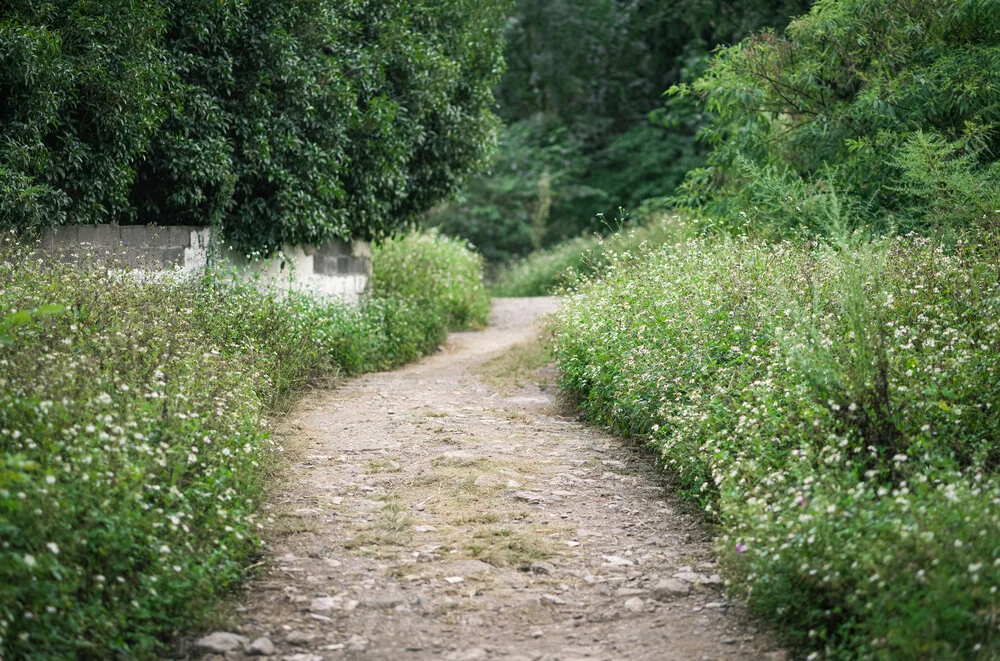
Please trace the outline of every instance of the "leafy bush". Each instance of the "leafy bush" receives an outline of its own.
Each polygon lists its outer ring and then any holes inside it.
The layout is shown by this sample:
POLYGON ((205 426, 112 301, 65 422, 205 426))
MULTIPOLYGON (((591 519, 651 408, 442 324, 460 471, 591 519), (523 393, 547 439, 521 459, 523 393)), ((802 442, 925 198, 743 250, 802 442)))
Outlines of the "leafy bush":
POLYGON ((560 309, 552 330, 561 386, 578 395, 589 417, 625 434, 645 436, 680 489, 723 526, 719 547, 736 591, 791 642, 835 658, 996 658, 1000 651, 995 612, 1000 573, 1000 424, 995 412, 1000 403, 1000 274, 993 247, 965 239, 948 251, 930 239, 892 238, 869 243, 857 236, 832 244, 711 238, 692 239, 636 254, 611 254, 605 279, 582 279, 560 309))
POLYGON ((767 30, 718 53, 707 73, 691 86, 674 87, 673 93, 696 93, 712 117, 702 134, 713 148, 708 168, 693 171, 680 191, 677 199, 692 206, 705 205, 708 212, 737 222, 742 211, 758 208, 762 219, 784 232, 804 224, 813 229, 826 229, 808 206, 817 198, 836 192, 841 206, 865 211, 854 216, 875 224, 880 231, 931 231, 996 209, 983 199, 970 201, 960 179, 995 191, 997 178, 995 165, 1000 139, 1000 15, 993 0, 898 2, 891 0, 818 1, 809 13, 791 23, 782 37, 767 30), (932 196, 911 194, 913 189, 897 185, 903 174, 915 179, 934 177, 939 185, 932 196), (940 178, 943 163, 953 176, 940 178))
POLYGON ((170 0, 151 7, 131 0, 83 4, 62 0, 45 3, 18 0, 5 4, 0 24, 0 229, 34 230, 49 225, 105 222, 218 225, 242 252, 273 252, 286 243, 317 244, 331 238, 378 237, 390 234, 443 198, 455 193, 468 174, 481 168, 494 146, 497 121, 491 112, 492 88, 502 71, 501 48, 506 2, 458 0, 400 3, 358 3, 345 0, 216 2, 170 0))
POLYGON ((444 236, 434 231, 411 233, 387 240, 373 249, 372 292, 377 296, 415 301, 424 306, 437 306, 442 321, 447 329, 456 330, 470 327, 485 327, 490 309, 490 296, 483 284, 483 258, 458 240, 444 236))
MULTIPOLYGON (((680 218, 667 216, 652 203, 637 210, 639 217, 648 217, 649 221, 631 224, 606 238, 596 234, 574 238, 534 253, 525 258, 507 265, 497 271, 492 288, 493 295, 514 297, 550 295, 582 275, 586 277, 593 277, 604 272, 609 264, 608 255, 620 252, 647 250, 677 239, 690 230, 680 218)), ((626 219, 619 219, 619 224, 624 223, 626 219)))
POLYGON ((710 116, 687 99, 661 99, 663 89, 677 82, 690 82, 704 71, 710 54, 718 45, 734 43, 764 26, 783 27, 790 17, 808 9, 810 0, 666 0, 659 2, 613 2, 606 0, 517 0, 507 25, 506 72, 497 88, 498 114, 507 121, 492 171, 472 179, 458 202, 434 210, 427 223, 473 242, 491 264, 502 264, 578 235, 603 230, 599 214, 611 216, 618 207, 635 208, 646 198, 670 195, 689 169, 703 165, 707 148, 694 138, 710 116))
POLYGON ((404 277, 392 278, 377 251, 376 267, 399 291, 383 285, 357 308, 297 295, 263 295, 252 282, 235 281, 225 273, 209 273, 204 279, 152 278, 130 272, 48 262, 6 241, 0 247, 0 653, 3 658, 159 658, 165 642, 179 629, 197 623, 228 588, 243 579, 257 549, 257 507, 277 445, 265 432, 264 417, 282 410, 305 380, 335 370, 350 374, 396 366, 437 348, 450 324, 479 318, 480 297, 457 303, 457 286, 476 285, 477 259, 439 238, 397 241, 387 253, 390 265, 435 265, 435 277, 449 284, 417 296, 404 296, 404 277), (461 270, 449 283, 442 270, 452 264, 461 270), (424 259, 405 251, 428 251, 424 259))

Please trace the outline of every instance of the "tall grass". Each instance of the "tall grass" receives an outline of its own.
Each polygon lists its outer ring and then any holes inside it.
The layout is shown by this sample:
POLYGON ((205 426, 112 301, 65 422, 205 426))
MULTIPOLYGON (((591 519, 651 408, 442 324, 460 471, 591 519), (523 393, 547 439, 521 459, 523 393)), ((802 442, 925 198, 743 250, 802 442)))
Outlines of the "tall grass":
POLYGON ((257 506, 265 488, 265 467, 276 458, 277 441, 265 432, 264 418, 282 410, 308 379, 338 371, 350 374, 396 366, 435 349, 451 326, 482 319, 482 300, 456 300, 454 292, 426 291, 414 297, 401 290, 409 275, 385 276, 400 264, 421 263, 447 280, 449 269, 457 269, 452 287, 474 286, 483 291, 479 258, 467 250, 413 237, 374 256, 379 277, 370 296, 357 308, 297 295, 275 296, 216 272, 199 279, 151 278, 128 272, 49 262, 5 239, 0 245, 0 659, 157 658, 170 635, 202 618, 224 592, 242 579, 257 550, 257 506))
POLYGON ((579 279, 554 321, 554 348, 564 388, 577 395, 590 418, 624 434, 646 437, 683 493, 723 527, 718 545, 734 590, 799 648, 837 659, 992 659, 1000 656, 997 610, 1000 562, 1000 283, 992 245, 969 239, 947 250, 930 239, 903 237, 868 242, 856 236, 833 245, 705 237, 634 254, 609 253, 605 278, 579 279))
POLYGON ((676 240, 689 231, 689 225, 695 221, 671 215, 657 214, 641 224, 630 224, 606 237, 595 234, 573 238, 549 248, 535 252, 523 259, 502 268, 496 273, 492 287, 493 295, 500 297, 538 296, 549 295, 579 275, 590 276, 601 273, 609 266, 607 254, 633 252, 658 246, 676 240))

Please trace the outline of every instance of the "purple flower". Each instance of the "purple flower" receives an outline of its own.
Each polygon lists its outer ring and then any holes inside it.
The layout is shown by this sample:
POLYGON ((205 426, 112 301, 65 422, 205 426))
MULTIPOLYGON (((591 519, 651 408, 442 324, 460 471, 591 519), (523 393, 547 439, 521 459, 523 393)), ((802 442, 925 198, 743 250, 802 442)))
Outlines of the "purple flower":
POLYGON ((735 549, 737 553, 742 554, 746 551, 746 547, 742 544, 738 543, 735 545, 735 549))

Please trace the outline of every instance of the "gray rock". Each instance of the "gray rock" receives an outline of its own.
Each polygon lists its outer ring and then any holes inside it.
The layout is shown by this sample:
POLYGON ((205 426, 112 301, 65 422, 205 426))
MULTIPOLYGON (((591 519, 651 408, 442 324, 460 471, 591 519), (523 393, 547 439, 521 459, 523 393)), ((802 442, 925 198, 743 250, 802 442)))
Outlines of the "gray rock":
POLYGON ((545 602, 557 605, 564 605, 568 603, 565 600, 555 595, 551 594, 543 594, 540 598, 542 602, 545 602))
POLYGON ((314 636, 305 632, 297 630, 293 630, 286 635, 286 642, 292 645, 301 646, 308 645, 314 638, 314 636))
POLYGON ((401 592, 394 590, 371 590, 359 596, 360 604, 368 608, 393 608, 401 604, 405 604, 407 600, 405 595, 401 592))
POLYGON ((251 656, 271 656, 275 654, 276 650, 274 645, 270 639, 266 637, 259 637, 251 643, 247 653, 251 656))
POLYGON ((631 597, 636 596, 648 594, 648 590, 637 588, 630 588, 625 587, 615 590, 615 597, 631 597))
POLYGON ((485 573, 493 571, 493 567, 487 563, 477 560, 457 560, 448 563, 442 567, 442 572, 447 575, 452 576, 466 576, 485 573))
POLYGON ((306 653, 296 653, 298 654, 288 655, 282 657, 283 661, 324 661, 323 657, 319 655, 310 654, 306 653))
POLYGON ((345 649, 348 651, 352 651, 356 652, 363 651, 368 647, 370 641, 356 634, 350 637, 346 642, 345 649))
POLYGON ((667 601, 676 598, 687 596, 690 592, 690 584, 681 581, 676 579, 662 579, 652 588, 652 597, 659 601, 667 601))
POLYGON ((530 571, 537 574, 553 574, 556 568, 553 564, 541 561, 531 562, 529 567, 530 571))
POLYGON ((249 638, 238 634, 227 632, 214 632, 195 641, 194 646, 196 650, 202 653, 211 653, 220 654, 241 649, 250 642, 249 638))
POLYGON ((624 602, 624 607, 628 610, 632 612, 639 612, 643 611, 645 607, 645 603, 641 598, 637 597, 632 597, 624 602))
POLYGON ((329 597, 321 597, 312 600, 309 607, 310 611, 315 613, 320 612, 326 612, 342 605, 342 600, 329 597))

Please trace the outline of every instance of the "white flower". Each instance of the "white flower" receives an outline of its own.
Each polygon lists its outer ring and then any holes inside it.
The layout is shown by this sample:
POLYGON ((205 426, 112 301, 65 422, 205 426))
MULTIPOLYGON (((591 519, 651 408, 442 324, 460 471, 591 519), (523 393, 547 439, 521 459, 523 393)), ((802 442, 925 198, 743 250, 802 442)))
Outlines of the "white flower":
POLYGON ((50 542, 45 545, 51 552, 52 554, 57 555, 59 554, 60 550, 57 544, 53 542, 50 542))
POLYGON ((29 567, 33 567, 37 564, 36 560, 33 556, 29 554, 25 554, 24 559, 24 563, 29 567))

